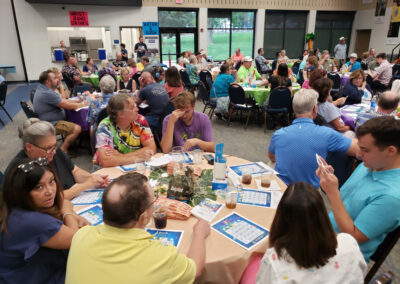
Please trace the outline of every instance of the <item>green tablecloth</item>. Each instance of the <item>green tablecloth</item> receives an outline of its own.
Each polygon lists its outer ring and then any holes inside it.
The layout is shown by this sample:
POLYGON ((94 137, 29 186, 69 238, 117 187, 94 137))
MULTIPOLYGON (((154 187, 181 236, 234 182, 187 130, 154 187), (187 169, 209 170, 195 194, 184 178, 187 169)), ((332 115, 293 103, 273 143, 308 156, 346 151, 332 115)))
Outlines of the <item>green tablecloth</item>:
MULTIPOLYGON (((256 102, 258 106, 262 106, 267 99, 269 98, 270 92, 270 88, 257 87, 255 88, 246 88, 244 87, 246 97, 253 97, 256 102)), ((301 88, 302 87, 298 84, 296 84, 292 86, 293 92, 293 94, 300 90, 301 88)))
MULTIPOLYGON (((89 76, 83 76, 81 77, 84 82, 86 82, 91 83, 94 87, 98 87, 99 83, 99 79, 98 75, 93 75, 93 74, 89 76)), ((117 80, 121 79, 120 78, 119 74, 118 76, 117 74, 117 80)))

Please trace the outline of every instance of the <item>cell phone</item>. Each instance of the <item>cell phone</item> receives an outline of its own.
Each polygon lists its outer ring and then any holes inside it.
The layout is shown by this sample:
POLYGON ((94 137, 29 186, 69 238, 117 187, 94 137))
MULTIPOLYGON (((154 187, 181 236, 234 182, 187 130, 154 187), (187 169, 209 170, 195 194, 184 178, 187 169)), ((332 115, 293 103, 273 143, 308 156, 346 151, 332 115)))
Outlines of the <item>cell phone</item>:
POLYGON ((316 155, 316 159, 319 166, 321 166, 321 167, 323 170, 325 174, 331 174, 331 172, 325 165, 322 160, 322 157, 317 154, 314 155, 316 155))
POLYGON ((214 165, 214 157, 210 154, 205 154, 204 157, 210 165, 214 165))

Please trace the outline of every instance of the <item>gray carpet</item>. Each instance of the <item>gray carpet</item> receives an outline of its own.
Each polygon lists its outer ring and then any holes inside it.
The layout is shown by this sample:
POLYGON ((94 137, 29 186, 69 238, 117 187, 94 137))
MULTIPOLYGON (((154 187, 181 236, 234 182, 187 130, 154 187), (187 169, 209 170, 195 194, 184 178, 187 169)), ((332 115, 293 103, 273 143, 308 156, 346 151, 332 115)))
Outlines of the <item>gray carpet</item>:
MULTIPOLYGON (((262 122, 255 118, 249 124, 247 131, 244 130, 245 118, 241 122, 239 118, 235 118, 228 128, 226 121, 219 120, 214 116, 212 120, 214 139, 217 143, 224 143, 224 154, 232 155, 252 161, 260 161, 269 162, 267 154, 268 148, 273 131, 268 131, 264 135, 262 122)), ((22 147, 20 139, 18 137, 18 126, 27 118, 21 110, 14 118, 14 122, 9 122, 0 132, 0 171, 4 171, 9 162, 22 147)), ((382 266, 379 272, 390 270, 398 277, 393 283, 400 284, 400 243, 399 241, 382 266)), ((92 170, 91 157, 86 149, 78 149, 78 157, 73 159, 74 163, 88 171, 92 170)), ((203 108, 202 102, 196 101, 196 109, 201 112, 203 108)), ((12 85, 8 89, 9 93, 17 87, 12 85)))

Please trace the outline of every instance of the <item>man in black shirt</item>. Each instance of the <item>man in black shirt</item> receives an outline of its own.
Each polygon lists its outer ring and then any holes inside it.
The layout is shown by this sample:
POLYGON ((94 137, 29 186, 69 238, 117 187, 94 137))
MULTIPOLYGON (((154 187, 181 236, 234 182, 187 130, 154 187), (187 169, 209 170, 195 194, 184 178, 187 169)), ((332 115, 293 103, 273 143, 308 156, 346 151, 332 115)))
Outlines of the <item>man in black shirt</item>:
POLYGON ((144 40, 142 36, 139 39, 139 43, 136 43, 134 48, 136 53, 137 53, 137 61, 145 55, 147 51, 147 45, 143 42, 144 40))

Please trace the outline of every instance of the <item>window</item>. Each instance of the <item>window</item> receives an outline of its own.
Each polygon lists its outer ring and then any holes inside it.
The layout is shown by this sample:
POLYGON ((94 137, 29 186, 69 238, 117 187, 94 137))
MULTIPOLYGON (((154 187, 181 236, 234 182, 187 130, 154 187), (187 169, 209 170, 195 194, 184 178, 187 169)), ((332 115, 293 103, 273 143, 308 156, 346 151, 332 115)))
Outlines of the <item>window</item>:
POLYGON ((254 39, 255 11, 244 11, 208 10, 208 42, 207 55, 212 56, 214 60, 225 60, 235 53, 235 49, 239 48, 244 56, 253 56, 254 39))
POLYGON ((331 55, 334 56, 334 48, 339 41, 339 38, 343 36, 347 39, 347 46, 349 46, 349 41, 351 34, 352 24, 354 17, 354 12, 318 12, 317 14, 315 32, 315 47, 319 48, 321 52, 324 50, 329 50, 331 55))
POLYGON ((197 27, 196 22, 196 11, 192 11, 164 10, 158 10, 159 27, 178 27, 195 28, 197 27))
POLYGON ((264 37, 264 56, 268 58, 274 58, 276 53, 285 48, 288 58, 296 58, 300 56, 304 47, 305 39, 305 32, 307 17, 307 12, 277 11, 266 11, 264 37))

